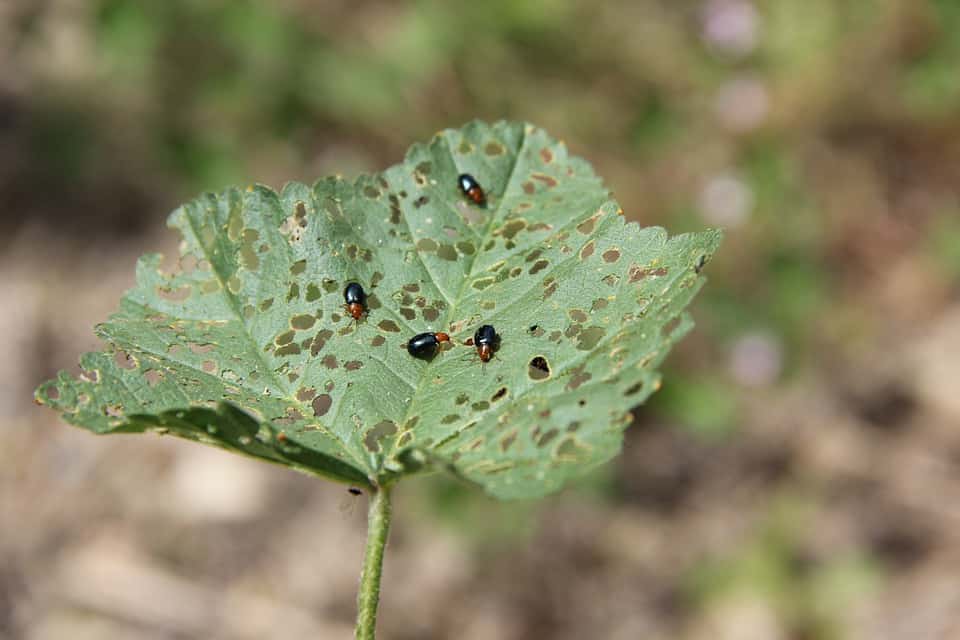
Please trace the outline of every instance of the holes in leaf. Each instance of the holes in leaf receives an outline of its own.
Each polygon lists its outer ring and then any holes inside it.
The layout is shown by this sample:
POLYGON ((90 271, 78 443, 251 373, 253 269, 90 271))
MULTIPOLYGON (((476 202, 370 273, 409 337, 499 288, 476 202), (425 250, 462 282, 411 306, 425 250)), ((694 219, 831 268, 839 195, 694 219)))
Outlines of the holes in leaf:
POLYGON ((533 275, 541 271, 546 268, 549 264, 548 260, 542 259, 535 262, 528 272, 529 274, 533 275))
POLYGON ((291 327, 296 330, 306 330, 312 328, 316 321, 316 317, 308 314, 300 314, 292 317, 290 321, 291 327))
POLYGON ((375 453, 380 452, 381 448, 380 443, 383 439, 389 437, 397 432, 396 424, 392 421, 384 420, 377 424, 365 434, 364 443, 368 450, 375 453))
POLYGON ((332 354, 327 354, 320 362, 328 369, 336 369, 339 365, 336 356, 332 354))
POLYGON ((506 151, 505 147, 498 142, 492 142, 487 143, 484 148, 484 153, 489 156, 494 156, 503 155, 506 151))
POLYGON ((391 320, 387 319, 383 320, 377 325, 381 330, 389 332, 399 332, 400 330, 399 326, 391 320))
POLYGON ((609 249, 602 254, 603 260, 608 263, 613 263, 619 260, 621 254, 618 249, 609 249))
POLYGON ((449 261, 457 261, 458 255, 453 245, 445 243, 440 245, 437 251, 437 256, 442 259, 449 261))
POLYGON ((354 371, 358 370, 363 367, 363 362, 358 360, 352 360, 344 363, 344 368, 349 371, 354 371))
POLYGON ((168 287, 161 286, 157 287, 157 293, 159 297, 165 300, 176 302, 182 302, 188 299, 192 291, 190 285, 183 285, 175 289, 172 289, 168 287))
POLYGON ((544 380, 550 377, 551 373, 548 361, 542 356, 536 356, 529 361, 528 366, 528 377, 535 381, 539 381, 544 380))
POLYGON ((536 441, 536 445, 539 447, 544 447, 550 443, 558 434, 559 432, 556 428, 552 428, 539 436, 539 437, 536 441))
POLYGON ((497 280, 493 277, 484 277, 476 280, 472 283, 473 288, 479 290, 483 290, 487 288, 497 280))
POLYGON ((120 368, 126 370, 134 370, 137 366, 137 362, 134 358, 124 351, 118 350, 114 355, 115 364, 120 368))
POLYGON ((308 402, 312 400, 316 395, 316 389, 312 387, 301 387, 297 392, 296 396, 298 401, 303 402, 308 402))
POLYGON ((498 401, 507 395, 508 391, 507 387, 502 387, 491 396, 491 402, 496 402, 498 401))
POLYGON ((586 313, 581 309, 572 309, 568 311, 569 317, 574 321, 579 323, 583 323, 587 321, 588 317, 586 313))
POLYGON ((43 393, 44 397, 49 400, 58 400, 61 394, 59 388, 54 385, 50 385, 44 388, 43 393))
POLYGON ((299 275, 305 272, 306 270, 307 263, 306 259, 301 259, 293 264, 290 269, 291 275, 299 275))
POLYGON ((558 287, 558 284, 555 279, 551 278, 546 278, 543 283, 544 287, 544 300, 552 296, 556 291, 558 287))
POLYGON ((590 235, 593 231, 595 226, 595 222, 600 215, 596 214, 591 217, 577 225, 576 229, 580 233, 584 235, 590 235))
POLYGON ((548 148, 542 148, 539 153, 540 157, 543 161, 543 162, 548 164, 553 161, 553 155, 552 151, 548 148))
POLYGON ((505 436, 500 440, 499 444, 501 451, 505 453, 509 450, 516 440, 519 433, 515 430, 505 436))
POLYGON ((310 349, 312 356, 316 356, 324 347, 327 341, 334 333, 328 329, 324 329, 319 331, 313 340, 310 349))
POLYGON ((472 410, 476 412, 483 411, 487 410, 490 406, 490 403, 486 401, 479 401, 471 405, 472 410))
POLYGON ((575 368, 571 371, 572 376, 566 387, 570 391, 575 390, 583 384, 592 378, 592 374, 584 370, 584 364, 579 367, 575 368))
POLYGON ((530 175, 533 179, 541 182, 545 184, 547 188, 551 188, 556 187, 558 183, 556 179, 549 175, 542 173, 534 173, 530 175))
POLYGON ((295 343, 291 343, 283 346, 279 348, 275 352, 277 356, 283 356, 296 355, 302 352, 301 346, 295 343))
POLYGON ((514 219, 507 222, 501 227, 500 231, 504 238, 511 240, 521 231, 527 226, 527 221, 521 217, 517 219, 514 219))
POLYGON ((647 268, 640 267, 639 265, 632 265, 628 272, 628 283, 635 283, 649 276, 663 276, 667 275, 668 271, 666 267, 660 267, 655 269, 651 267, 647 268))
POLYGON ((332 397, 328 394, 321 394, 313 399, 311 404, 314 412, 314 416, 321 417, 327 414, 332 405, 332 397))
POLYGON ((591 350, 595 347, 605 335, 607 331, 602 327, 596 326, 592 326, 581 331, 578 337, 577 349, 586 351, 591 350))
POLYGON ((444 416, 441 420, 441 424, 451 424, 455 422, 460 419, 460 416, 456 414, 451 414, 444 416))
POLYGON ((473 243, 465 241, 461 241, 456 243, 456 247, 459 252, 464 255, 473 255, 475 252, 475 247, 473 243))
POLYGON ((436 251, 439 245, 433 240, 429 238, 422 238, 416 243, 416 247, 418 251, 425 252, 432 252, 436 251))
POLYGON ((378 335, 373 337, 370 343, 372 347, 377 347, 382 346, 385 342, 385 337, 378 335))
POLYGON ((624 392, 623 396, 629 396, 634 395, 640 391, 643 387, 643 381, 640 381, 627 388, 624 392))
POLYGON ((592 256, 594 252, 595 248, 595 243, 591 240, 581 249, 579 255, 581 260, 585 260, 592 256))

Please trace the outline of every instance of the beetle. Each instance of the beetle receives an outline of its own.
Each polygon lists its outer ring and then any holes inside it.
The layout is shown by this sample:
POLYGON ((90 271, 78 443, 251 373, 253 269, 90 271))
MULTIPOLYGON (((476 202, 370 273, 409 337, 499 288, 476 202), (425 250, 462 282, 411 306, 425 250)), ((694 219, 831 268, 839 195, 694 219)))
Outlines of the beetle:
POLYGON ((431 359, 436 353, 441 342, 450 342, 450 336, 442 332, 424 332, 416 335, 409 340, 407 344, 408 353, 415 358, 427 360, 431 359))
POLYGON ((366 302, 366 294, 363 288, 359 283, 351 282, 345 288, 343 293, 345 302, 345 307, 350 316, 357 322, 367 313, 366 302))
POLYGON ((474 177, 469 174, 462 174, 457 178, 460 188, 464 195, 477 205, 481 207, 486 207, 486 196, 484 191, 474 177))
POLYGON ((499 346, 500 338, 495 329, 492 325, 482 325, 476 331, 474 335, 473 342, 481 361, 485 363, 489 361, 499 346))

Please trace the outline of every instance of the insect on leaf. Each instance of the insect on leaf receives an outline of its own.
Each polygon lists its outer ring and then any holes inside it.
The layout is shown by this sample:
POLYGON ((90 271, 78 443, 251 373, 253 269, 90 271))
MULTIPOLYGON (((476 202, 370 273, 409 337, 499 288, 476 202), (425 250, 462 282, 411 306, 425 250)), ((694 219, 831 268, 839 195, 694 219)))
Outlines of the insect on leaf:
POLYGON ((617 454, 631 407, 643 401, 659 384, 657 369, 670 347, 692 327, 683 311, 703 282, 700 271, 721 240, 717 231, 668 238, 664 230, 628 223, 591 167, 541 130, 523 123, 472 123, 412 147, 403 163, 353 182, 327 177, 311 187, 291 182, 279 194, 263 186, 205 195, 173 212, 168 223, 183 235, 178 270, 162 274, 157 254, 139 260, 136 286, 122 299, 119 311, 96 330, 108 348, 82 356, 80 377, 62 374, 38 388, 37 399, 61 412, 67 421, 98 433, 158 431, 189 438, 359 486, 389 482, 405 474, 439 467, 477 484, 498 497, 534 497, 559 488, 566 479, 617 454), (452 336, 431 361, 411 358, 404 347, 411 336, 439 330, 452 336), (493 324, 501 340, 490 361, 482 364, 468 341, 482 324, 493 324), (366 290, 366 315, 357 322, 344 309, 343 287, 354 281, 366 290), (473 176, 485 192, 482 206, 467 198, 458 185, 461 173, 473 176))

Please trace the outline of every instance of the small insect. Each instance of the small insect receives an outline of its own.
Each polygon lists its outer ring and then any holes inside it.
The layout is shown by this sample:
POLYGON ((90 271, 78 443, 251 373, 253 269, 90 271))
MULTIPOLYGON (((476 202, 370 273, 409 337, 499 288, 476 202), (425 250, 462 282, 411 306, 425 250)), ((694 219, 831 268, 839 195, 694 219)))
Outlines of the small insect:
POLYGON ((482 325, 476 331, 474 335, 473 342, 481 361, 484 363, 488 362, 492 357, 499 345, 500 337, 492 325, 482 325))
POLYGON ((367 313, 366 304, 366 294, 361 285, 355 282, 351 282, 345 287, 344 292, 345 307, 350 316, 358 323, 363 316, 367 313))
POLYGON ((461 190, 472 202, 481 207, 486 207, 486 196, 483 190, 477 181, 469 174, 461 174, 458 178, 458 182, 461 190))
POLYGON ((427 360, 431 359, 436 353, 440 343, 450 341, 450 335, 440 332, 427 332, 418 334, 411 338, 407 344, 408 353, 415 358, 427 360))
POLYGON ((358 502, 357 498, 363 494, 363 491, 357 487, 352 486, 348 488, 348 494, 343 497, 339 504, 338 509, 343 515, 348 517, 351 516, 355 513, 358 502))

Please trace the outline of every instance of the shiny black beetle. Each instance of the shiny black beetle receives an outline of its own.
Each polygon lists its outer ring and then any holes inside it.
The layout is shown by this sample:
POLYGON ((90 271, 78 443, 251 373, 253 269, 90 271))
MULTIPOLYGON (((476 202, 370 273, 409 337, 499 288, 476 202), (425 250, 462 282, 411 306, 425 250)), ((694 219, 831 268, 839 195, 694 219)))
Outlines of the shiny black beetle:
POLYGON ((424 332, 416 335, 408 341, 407 346, 408 353, 415 358, 427 360, 431 359, 436 353, 440 343, 447 342, 451 339, 448 334, 441 332, 424 332))
POLYGON ((464 195, 477 205, 481 207, 486 207, 486 196, 484 191, 476 180, 469 174, 462 174, 457 178, 460 188, 464 195))

